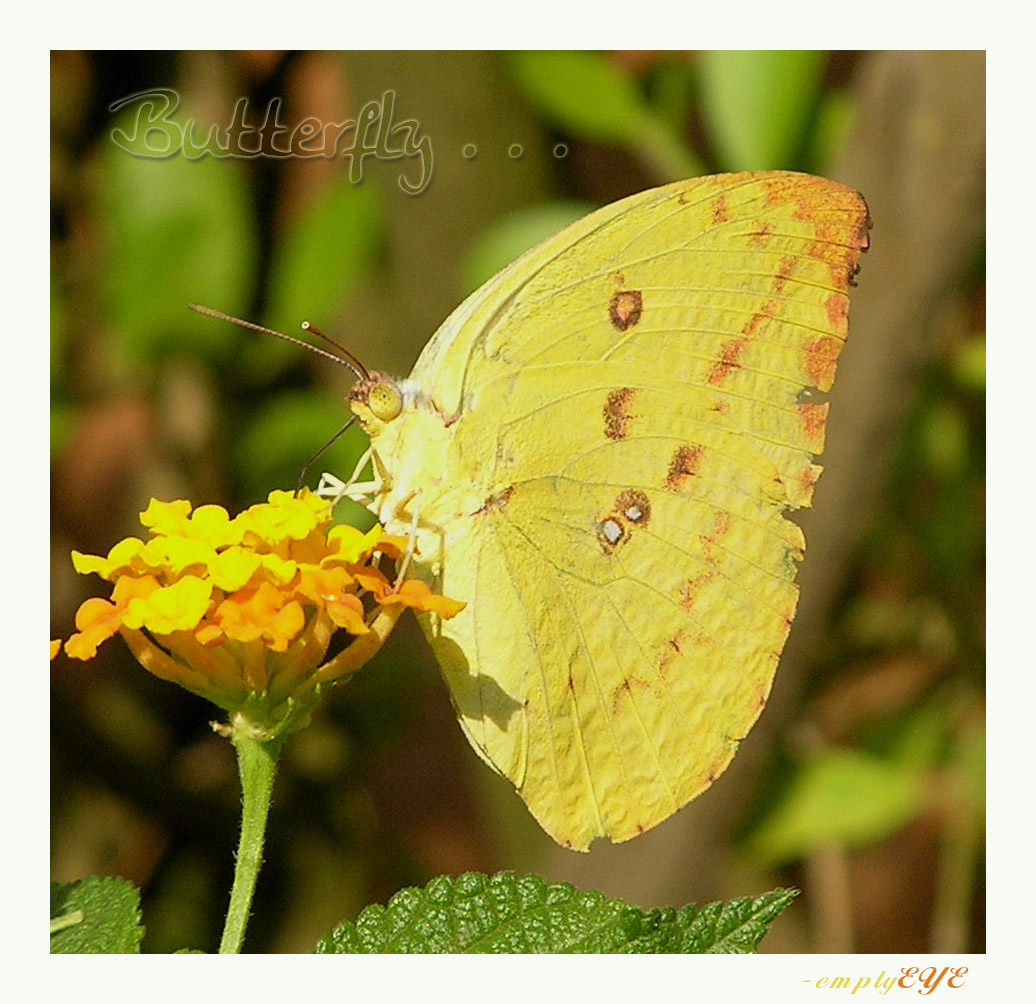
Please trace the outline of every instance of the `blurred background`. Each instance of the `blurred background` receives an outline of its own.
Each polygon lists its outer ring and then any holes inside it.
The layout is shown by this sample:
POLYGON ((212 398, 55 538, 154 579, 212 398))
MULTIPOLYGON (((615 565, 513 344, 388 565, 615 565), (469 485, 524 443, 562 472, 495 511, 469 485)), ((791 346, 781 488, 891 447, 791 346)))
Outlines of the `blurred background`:
MULTIPOLYGON (((313 725, 285 746, 247 950, 305 952, 338 921, 438 874, 511 869, 598 889, 644 908, 725 899, 792 884, 804 893, 762 943, 766 952, 980 952, 984 950, 985 55, 980 52, 57 52, 52 52, 51 269, 52 637, 68 637, 76 605, 102 585, 73 574, 69 550, 100 553, 132 533, 150 497, 220 503, 234 511, 294 485, 300 467, 345 420, 349 373, 297 348, 187 311, 192 300, 295 334, 305 318, 348 346, 368 367, 405 375, 425 342, 461 298, 527 247, 594 207, 657 184, 712 171, 789 168, 827 175, 865 193, 874 224, 852 305, 851 334, 833 393, 824 475, 802 523, 808 540, 799 611, 766 711, 725 776, 676 817, 631 842, 579 855, 552 845, 511 790, 469 750, 416 624, 407 617, 374 662, 325 699, 313 725), (172 122, 201 148, 212 125, 225 131, 241 98, 247 122, 259 126, 278 97, 280 123, 369 121, 367 157, 188 157, 172 122), (162 121, 172 91, 180 105, 162 121)), ((142 671, 116 639, 90 663, 52 662, 52 879, 121 874, 142 887, 147 951, 216 947, 231 880, 240 796, 232 748, 209 728, 215 707, 142 671)), ((346 475, 365 444, 351 430, 313 468, 346 475)))

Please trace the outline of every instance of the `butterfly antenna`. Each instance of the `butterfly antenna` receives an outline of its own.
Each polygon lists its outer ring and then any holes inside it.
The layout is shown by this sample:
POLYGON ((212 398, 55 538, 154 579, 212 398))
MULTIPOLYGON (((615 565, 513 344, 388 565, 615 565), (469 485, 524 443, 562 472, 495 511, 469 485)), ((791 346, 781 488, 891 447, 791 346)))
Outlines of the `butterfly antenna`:
POLYGON ((305 463, 300 471, 295 490, 296 495, 300 492, 304 484, 305 476, 312 465, 356 420, 355 414, 324 444, 319 448, 309 460, 305 463))
POLYGON ((189 308, 201 314, 232 323, 247 329, 267 334, 304 348, 351 370, 360 381, 368 376, 368 372, 354 355, 342 346, 320 332, 307 322, 302 323, 303 330, 310 331, 339 349, 347 358, 340 357, 304 341, 263 326, 227 314, 209 307, 189 302, 189 308))
POLYGON ((356 356, 343 345, 325 334, 313 325, 307 319, 300 324, 302 329, 309 332, 333 346, 355 365, 362 374, 361 380, 369 375, 367 370, 356 356))

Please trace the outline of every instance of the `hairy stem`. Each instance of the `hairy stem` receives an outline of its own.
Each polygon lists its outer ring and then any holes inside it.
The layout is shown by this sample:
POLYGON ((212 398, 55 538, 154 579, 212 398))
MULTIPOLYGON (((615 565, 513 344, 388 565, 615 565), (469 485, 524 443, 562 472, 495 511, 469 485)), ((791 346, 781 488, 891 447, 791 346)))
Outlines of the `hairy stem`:
POLYGON ((264 839, 277 761, 284 739, 280 737, 264 742, 256 738, 243 722, 233 728, 232 741, 237 751, 242 791, 242 815, 240 839, 236 859, 233 885, 219 954, 239 953, 244 939, 256 882, 261 865, 264 839))

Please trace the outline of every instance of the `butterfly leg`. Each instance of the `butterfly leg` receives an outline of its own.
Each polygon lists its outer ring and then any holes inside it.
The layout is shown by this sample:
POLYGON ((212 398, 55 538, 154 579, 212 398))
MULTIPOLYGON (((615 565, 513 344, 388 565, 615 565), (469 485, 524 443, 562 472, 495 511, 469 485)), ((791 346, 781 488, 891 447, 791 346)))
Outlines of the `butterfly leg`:
MULTIPOLYGON (((415 492, 407 501, 414 500, 407 548, 399 567, 393 588, 398 589, 404 578, 409 565, 416 549, 416 541, 419 513, 419 493, 415 492)), ((401 507, 405 506, 405 502, 401 507)))
MULTIPOLYGON (((395 579, 394 588, 398 588, 402 582, 415 555, 422 555, 422 564, 430 570, 436 584, 432 588, 441 589, 441 579, 445 546, 445 535, 442 527, 434 523, 422 522, 420 515, 420 490, 415 490, 398 501, 393 507, 392 514, 398 522, 409 521, 408 542, 407 550, 401 562, 395 579), (422 549, 418 547, 418 534, 419 528, 425 536, 426 547, 422 549), (437 557, 430 561, 427 556, 428 552, 437 552, 437 557)), ((426 578, 427 570, 418 575, 422 578, 426 578)))
POLYGON ((360 458, 348 480, 344 482, 328 472, 323 473, 316 490, 317 495, 330 499, 333 507, 341 498, 346 497, 370 509, 375 498, 385 492, 390 484, 388 474, 372 446, 360 458), (374 480, 361 482, 357 479, 369 459, 373 463, 375 474, 374 480))

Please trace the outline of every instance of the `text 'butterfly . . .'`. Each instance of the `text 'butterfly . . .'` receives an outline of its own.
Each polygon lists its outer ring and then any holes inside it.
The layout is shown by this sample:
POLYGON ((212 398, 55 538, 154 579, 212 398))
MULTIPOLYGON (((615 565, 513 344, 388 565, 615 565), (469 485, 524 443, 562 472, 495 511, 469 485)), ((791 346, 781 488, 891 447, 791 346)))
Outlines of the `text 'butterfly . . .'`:
POLYGON ((650 190, 604 207, 533 248, 468 298, 430 340, 406 381, 375 374, 355 385, 349 403, 372 441, 376 485, 366 501, 391 533, 417 533, 411 568, 437 592, 468 604, 453 620, 421 616, 466 736, 484 760, 510 780, 544 829, 561 844, 584 851, 597 836, 626 841, 670 816, 719 777, 764 707, 797 604, 796 567, 803 554, 803 533, 783 513, 810 504, 828 407, 811 399, 809 389, 829 390, 847 330, 848 289, 868 241, 869 214, 861 195, 836 183, 802 174, 775 172, 706 176, 650 190))

